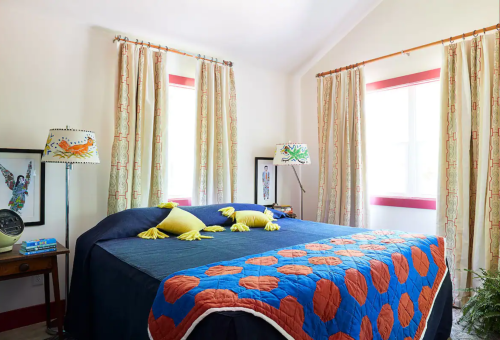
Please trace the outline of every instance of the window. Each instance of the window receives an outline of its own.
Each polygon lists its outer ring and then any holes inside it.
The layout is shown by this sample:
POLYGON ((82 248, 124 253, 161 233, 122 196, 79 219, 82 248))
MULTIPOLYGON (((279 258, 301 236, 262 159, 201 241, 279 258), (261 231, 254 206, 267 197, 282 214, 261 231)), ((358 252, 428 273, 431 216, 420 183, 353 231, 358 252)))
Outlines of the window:
POLYGON ((168 125, 167 129, 168 137, 168 192, 169 200, 178 202, 184 205, 190 205, 192 192, 194 169, 196 113, 196 102, 194 86, 194 79, 171 75, 168 78, 170 83, 168 97, 168 125))
POLYGON ((369 189, 372 196, 372 204, 434 209, 437 190, 440 101, 439 69, 370 84, 367 85, 366 115, 368 176, 369 189))

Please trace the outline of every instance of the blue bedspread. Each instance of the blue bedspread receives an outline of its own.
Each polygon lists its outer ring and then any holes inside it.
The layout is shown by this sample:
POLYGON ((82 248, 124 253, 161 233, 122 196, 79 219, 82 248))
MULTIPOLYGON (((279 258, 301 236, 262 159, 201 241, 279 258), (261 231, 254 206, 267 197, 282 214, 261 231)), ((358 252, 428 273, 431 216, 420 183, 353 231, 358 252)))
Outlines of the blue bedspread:
MULTIPOLYGON (((214 234, 214 239, 195 242, 182 242, 173 237, 160 240, 146 240, 135 237, 138 233, 156 225, 168 215, 170 209, 145 208, 128 210, 108 217, 79 237, 75 249, 75 258, 65 327, 77 340, 147 340, 148 314, 161 281, 166 277, 179 271, 299 244, 316 241, 329 237, 340 237, 364 231, 358 229, 313 222, 282 218, 276 222, 283 228, 278 232, 268 232, 258 227, 247 233, 222 232, 214 234)), ((238 339, 254 339, 257 333, 242 330, 257 326, 259 331, 267 328, 246 314, 233 318, 234 313, 211 314, 197 327, 189 339, 208 339, 204 334, 223 334, 232 327, 221 327, 225 320, 237 320, 238 332, 243 332, 247 337, 240 334, 238 339)), ((448 279, 433 310, 428 329, 424 340, 447 339, 451 325, 451 284, 448 279)), ((225 205, 185 208, 200 218, 207 224, 231 225, 231 221, 221 216, 217 210, 225 205)), ((233 204, 236 210, 265 210, 259 205, 233 204)), ((268 339, 282 339, 277 331, 264 333, 268 339)), ((277 213, 276 218, 282 217, 277 213)), ((217 336, 222 339, 224 335, 217 336)))
MULTIPOLYGON (((290 339, 413 339, 418 340, 423 338, 431 310, 447 271, 445 260, 444 238, 391 231, 372 231, 343 237, 329 238, 312 243, 303 244, 180 271, 165 278, 159 288, 149 318, 149 329, 153 340, 167 340, 185 338, 203 318, 214 312, 243 310, 263 318, 290 339)), ((274 237, 280 237, 276 231, 274 237)))
MULTIPOLYGON (((110 240, 119 240, 129 238, 136 238, 137 234, 157 225, 170 213, 171 209, 149 208, 128 209, 122 212, 108 216, 94 227, 77 238, 70 291, 68 299, 68 308, 65 323, 65 328, 75 334, 81 339, 93 339, 91 323, 92 312, 91 305, 92 298, 91 291, 90 258, 95 245, 99 242, 110 240)), ((180 207, 190 212, 199 218, 207 225, 222 225, 228 226, 232 224, 232 220, 221 215, 218 209, 229 206, 234 207, 236 211, 243 210, 253 210, 262 212, 266 209, 258 204, 230 204, 188 207, 180 207)), ((273 210, 274 218, 284 218, 286 214, 273 210)), ((185 243, 176 239, 166 239, 185 243)), ((147 247, 147 239, 143 245, 147 247)))

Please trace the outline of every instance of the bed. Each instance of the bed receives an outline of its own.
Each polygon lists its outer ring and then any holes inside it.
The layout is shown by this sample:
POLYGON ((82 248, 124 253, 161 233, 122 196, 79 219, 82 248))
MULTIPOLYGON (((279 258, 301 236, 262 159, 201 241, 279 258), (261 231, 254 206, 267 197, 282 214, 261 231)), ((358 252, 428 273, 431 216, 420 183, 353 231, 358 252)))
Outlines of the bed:
MULTIPOLYGON (((274 212, 282 229, 278 232, 268 232, 260 228, 252 228, 251 232, 243 233, 224 232, 215 234, 215 239, 192 242, 179 241, 174 237, 158 240, 146 240, 135 237, 138 233, 156 225, 168 215, 168 209, 144 208, 128 210, 108 217, 81 236, 77 241, 67 315, 65 325, 67 331, 77 340, 94 339, 122 339, 148 340, 148 318, 160 284, 166 277, 180 271, 282 248, 334 237, 346 237, 366 231, 359 229, 291 219, 278 212, 274 212)), ((245 312, 235 311, 225 311, 210 314, 201 321, 189 335, 188 339, 284 339, 284 335, 263 319, 245 312)), ((449 339, 452 322, 452 305, 451 282, 447 273, 438 291, 428 321, 424 339, 449 339)), ((231 221, 221 215, 218 210, 228 204, 202 207, 183 207, 204 221, 206 225, 230 225, 231 221)), ((252 210, 263 211, 264 207, 247 204, 229 204, 237 210, 252 210)), ((390 339, 397 339, 395 334, 390 339)))

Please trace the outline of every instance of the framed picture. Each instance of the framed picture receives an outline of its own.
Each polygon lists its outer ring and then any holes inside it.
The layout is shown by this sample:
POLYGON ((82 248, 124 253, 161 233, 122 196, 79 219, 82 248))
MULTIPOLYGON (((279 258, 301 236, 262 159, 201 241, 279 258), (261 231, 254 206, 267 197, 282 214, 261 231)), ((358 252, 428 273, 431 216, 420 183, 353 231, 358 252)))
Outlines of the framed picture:
POLYGON ((271 206, 277 202, 277 167, 273 163, 273 158, 261 157, 255 157, 255 203, 261 205, 267 206, 271 206))
POLYGON ((22 218, 26 226, 35 226, 44 224, 45 210, 45 163, 40 162, 44 150, 16 149, 4 149, 0 148, 0 171, 2 175, 0 178, 0 209, 9 209, 18 213, 22 218))

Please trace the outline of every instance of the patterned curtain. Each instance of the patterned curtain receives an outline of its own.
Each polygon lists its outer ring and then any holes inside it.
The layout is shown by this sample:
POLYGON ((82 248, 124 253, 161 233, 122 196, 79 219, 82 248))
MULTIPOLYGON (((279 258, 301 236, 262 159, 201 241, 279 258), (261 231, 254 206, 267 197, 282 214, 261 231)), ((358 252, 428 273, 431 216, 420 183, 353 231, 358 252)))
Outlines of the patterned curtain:
MULTIPOLYGON (((441 71, 441 121, 439 163, 439 181, 437 205, 437 232, 447 239, 447 257, 454 289, 454 305, 461 306, 466 300, 469 294, 462 290, 472 285, 471 276, 463 269, 496 268, 496 262, 487 253, 495 252, 498 258, 498 187, 498 164, 500 160, 498 152, 498 129, 494 130, 495 124, 499 124, 494 102, 492 116, 490 112, 490 73, 488 51, 485 36, 472 38, 470 48, 466 42, 461 42, 444 47, 443 60, 441 71), (490 232, 492 224, 496 226, 496 241, 492 241, 490 232), (468 60, 470 55, 470 67, 468 60)), ((496 44, 495 59, 498 55, 498 40, 496 44)))
MULTIPOLYGON (((482 160, 485 168, 484 173, 485 178, 481 182, 486 188, 483 202, 478 202, 484 209, 481 218, 476 218, 473 236, 472 269, 477 270, 481 268, 493 270, 499 269, 500 215, 500 202, 499 198, 500 188, 500 119, 499 115, 500 95, 499 77, 500 67, 500 35, 497 30, 494 48, 492 76, 488 70, 489 62, 489 56, 486 43, 476 44, 477 54, 477 72, 483 80, 477 84, 478 95, 475 96, 473 86, 473 110, 475 105, 474 100, 476 96, 477 106, 486 108, 482 114, 483 119, 482 124, 485 137, 485 147, 481 149, 484 156, 482 160), (489 84, 492 78, 492 94, 489 84), (490 108, 490 97, 491 99, 491 111, 490 108)), ((473 286, 478 286, 478 282, 474 282, 473 286)))
POLYGON ((196 76, 197 104, 197 129, 195 173, 192 205, 201 205, 236 202, 237 198, 237 126, 236 93, 234 74, 232 67, 202 60, 198 60, 196 76))
POLYGON ((168 76, 166 69, 166 52, 154 52, 145 47, 124 43, 119 46, 119 77, 114 138, 112 150, 110 179, 108 203, 108 215, 130 208, 159 205, 166 196, 166 182, 165 177, 167 168, 166 141, 167 117, 166 119, 168 76))
POLYGON ((319 192, 318 196, 317 221, 356 227, 368 228, 368 196, 366 192, 366 143, 364 101, 365 93, 364 68, 361 67, 317 79, 319 166, 319 192), (331 170, 330 179, 328 175, 331 170))

